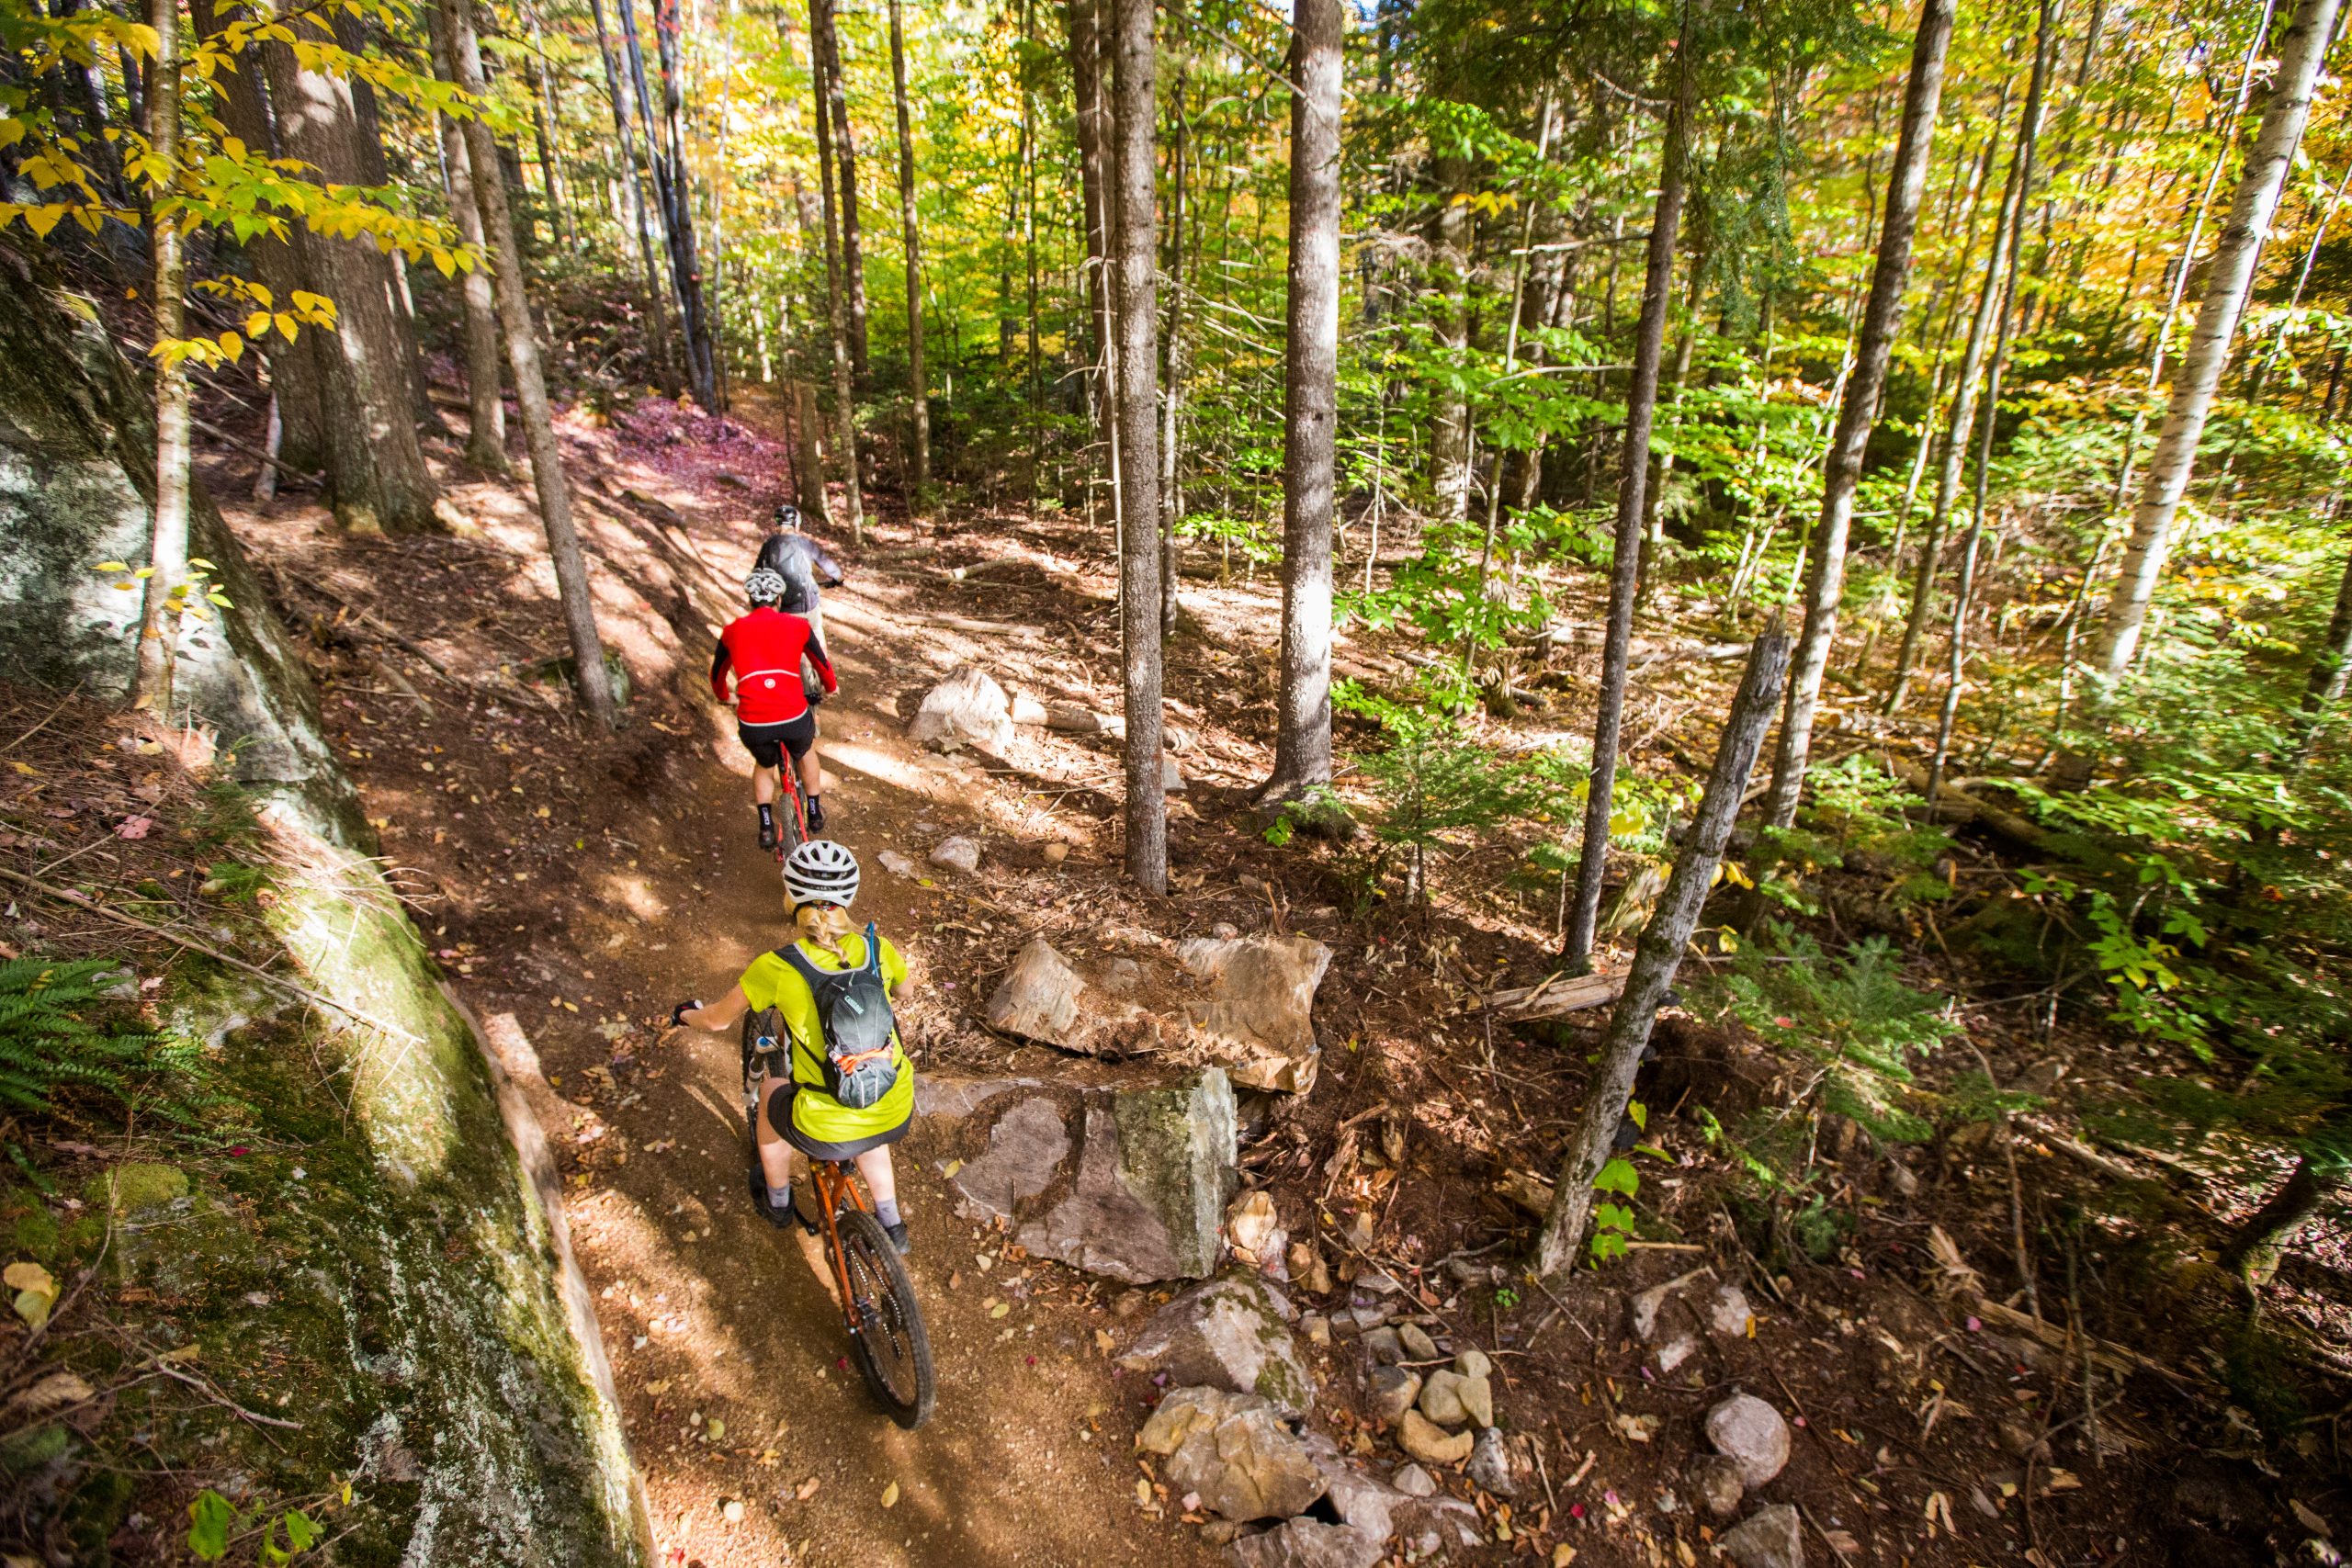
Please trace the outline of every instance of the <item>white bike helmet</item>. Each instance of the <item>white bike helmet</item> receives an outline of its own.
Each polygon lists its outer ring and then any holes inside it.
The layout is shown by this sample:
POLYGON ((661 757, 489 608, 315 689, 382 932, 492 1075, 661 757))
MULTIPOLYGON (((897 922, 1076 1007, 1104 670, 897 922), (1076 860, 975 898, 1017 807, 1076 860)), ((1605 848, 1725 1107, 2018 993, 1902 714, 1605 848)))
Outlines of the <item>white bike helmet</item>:
POLYGON ((787 585, 784 576, 774 570, 763 568, 753 570, 745 580, 743 590, 749 604, 753 607, 779 604, 787 592, 787 585))
POLYGON ((807 903, 829 904, 846 908, 855 899, 861 874, 856 858, 844 845, 831 840, 810 840, 793 849, 784 866, 783 878, 788 900, 795 908, 807 903))

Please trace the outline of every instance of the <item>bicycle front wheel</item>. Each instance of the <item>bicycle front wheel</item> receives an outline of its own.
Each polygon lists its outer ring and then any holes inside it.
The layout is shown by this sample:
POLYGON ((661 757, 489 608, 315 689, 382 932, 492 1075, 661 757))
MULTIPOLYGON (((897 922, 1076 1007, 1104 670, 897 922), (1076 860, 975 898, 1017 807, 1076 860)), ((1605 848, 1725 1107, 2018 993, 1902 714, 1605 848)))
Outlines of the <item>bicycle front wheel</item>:
POLYGON ((875 1395, 899 1426, 910 1430, 920 1427, 933 1411, 936 1390, 932 1353, 910 1276, 877 1218, 865 1210, 849 1206, 837 1214, 836 1226, 851 1286, 851 1299, 844 1307, 852 1322, 852 1339, 863 1374, 875 1395))

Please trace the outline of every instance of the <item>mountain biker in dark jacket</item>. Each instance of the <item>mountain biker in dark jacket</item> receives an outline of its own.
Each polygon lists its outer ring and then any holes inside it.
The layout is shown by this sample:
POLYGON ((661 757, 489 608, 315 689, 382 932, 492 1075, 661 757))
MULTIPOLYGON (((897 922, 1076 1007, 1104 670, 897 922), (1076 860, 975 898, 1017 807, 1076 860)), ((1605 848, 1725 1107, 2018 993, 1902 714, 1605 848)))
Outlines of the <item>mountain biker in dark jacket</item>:
POLYGON ((762 547, 754 568, 775 571, 786 580, 786 593, 779 607, 787 614, 799 615, 809 622, 820 643, 824 639, 820 585, 838 587, 845 581, 845 572, 817 540, 801 531, 801 515, 796 507, 782 503, 774 510, 775 530, 762 547))

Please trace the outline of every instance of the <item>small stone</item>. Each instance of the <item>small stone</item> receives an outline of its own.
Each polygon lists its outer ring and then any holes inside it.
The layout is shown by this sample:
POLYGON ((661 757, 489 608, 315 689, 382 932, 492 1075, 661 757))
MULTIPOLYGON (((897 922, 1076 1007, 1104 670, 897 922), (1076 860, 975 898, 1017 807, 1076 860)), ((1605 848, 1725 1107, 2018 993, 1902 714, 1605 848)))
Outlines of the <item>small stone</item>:
POLYGON ((1897 1197, 1907 1201, 1916 1197, 1919 1188, 1919 1179, 1908 1167, 1899 1160, 1890 1159, 1887 1166, 1887 1181, 1897 1197))
POLYGON ((1472 1424, 1480 1427, 1490 1427, 1495 1424, 1490 1380, 1482 1376, 1462 1379, 1457 1389, 1457 1395, 1465 1416, 1472 1424))
POLYGON ((1472 1481, 1489 1494, 1508 1499, 1517 1495, 1518 1486, 1510 1452, 1501 1431, 1488 1425, 1477 1433, 1466 1472, 1472 1481))
POLYGON ((1406 1323, 1398 1326, 1397 1334, 1400 1344, 1408 1359, 1417 1361, 1434 1361, 1440 1359, 1439 1349, 1426 1330, 1417 1324, 1406 1323))
POLYGON ((1185 778, 1174 758, 1163 752, 1163 773, 1162 784, 1164 793, 1171 795, 1183 793, 1186 789, 1185 778))
POLYGON ((1047 863, 1058 864, 1066 861, 1069 853, 1069 846, 1065 842, 1055 840, 1044 844, 1042 852, 1043 857, 1047 863))
POLYGON ((1679 1335, 1659 1348, 1656 1356, 1657 1370, 1662 1375, 1670 1374, 1686 1362, 1696 1353, 1698 1347, 1696 1340, 1689 1335, 1679 1335))
POLYGON ((913 861, 897 850, 883 850, 877 856, 880 865, 897 876, 910 878, 919 876, 919 869, 913 861))
POLYGON ((1474 1348, 1465 1348, 1457 1354, 1454 1359, 1454 1370, 1464 1378, 1487 1378, 1492 1373, 1491 1359, 1482 1351, 1474 1348))
POLYGON ((1366 1309, 1351 1309, 1354 1315, 1342 1320, 1356 1323, 1366 1350, 1375 1363, 1385 1364, 1403 1359, 1401 1344, 1396 1330, 1382 1324, 1375 1318, 1373 1325, 1366 1326, 1362 1324, 1362 1314, 1366 1309))
POLYGON ((1433 1495, 1438 1489, 1434 1478, 1419 1463, 1408 1463, 1397 1470, 1391 1477, 1391 1485, 1397 1491, 1410 1497, 1424 1498, 1433 1495))
POLYGON ((1696 1501, 1716 1518, 1727 1518, 1736 1512, 1745 1495, 1745 1486, 1737 1461, 1723 1454, 1702 1454, 1694 1457, 1684 1472, 1684 1482, 1696 1501))
POLYGON ((1750 1304, 1743 1291, 1736 1285, 1726 1283, 1720 1286, 1707 1301, 1706 1309, 1709 1326, 1716 1336, 1727 1337, 1745 1337, 1752 1314, 1750 1304))
POLYGON ((1430 1421, 1446 1427, 1460 1427, 1469 1419, 1460 1390, 1469 1382, 1450 1370, 1441 1369, 1429 1374, 1419 1392, 1418 1403, 1419 1412, 1430 1421))
POLYGON ((1475 1447, 1475 1438, 1470 1432, 1448 1433, 1424 1417, 1416 1410, 1407 1410, 1400 1424, 1399 1443, 1408 1454, 1425 1464, 1449 1466, 1459 1464, 1469 1457, 1475 1447))
POLYGON ((741 1522, 745 1513, 744 1504, 739 1499, 729 1499, 723 1504, 722 1514, 728 1523, 734 1524, 741 1522))
POLYGON ((1704 1424, 1707 1436, 1718 1451, 1738 1463, 1744 1484, 1751 1490, 1767 1484, 1783 1470, 1790 1457, 1791 1439, 1787 1423, 1771 1405, 1742 1392, 1722 1402, 1710 1412, 1704 1424))
POLYGON ((1393 1425, 1400 1421, 1407 1411, 1412 1408, 1422 1391, 1422 1378, 1416 1372, 1398 1366, 1381 1366, 1374 1371, 1370 1380, 1372 1411, 1378 1417, 1393 1425))
POLYGON ((1794 1507, 1788 1505, 1779 1505, 1762 1509, 1722 1537, 1717 1549, 1741 1568, 1805 1568, 1800 1516, 1794 1507))
POLYGON ((1267 1244, 1270 1238, 1280 1235, 1280 1221, 1272 1195, 1261 1190, 1241 1194, 1226 1211, 1226 1224, 1229 1241, 1237 1250, 1248 1254, 1251 1261, 1262 1262, 1268 1258, 1267 1244))
POLYGON ((1329 1347, 1332 1341, 1331 1326, 1329 1318, 1319 1314, 1302 1314, 1299 1325, 1300 1331, 1311 1344, 1320 1347, 1329 1347))
POLYGON ((944 840, 931 851, 928 859, 933 864, 971 874, 977 873, 981 858, 981 849, 977 840, 958 834, 944 840))

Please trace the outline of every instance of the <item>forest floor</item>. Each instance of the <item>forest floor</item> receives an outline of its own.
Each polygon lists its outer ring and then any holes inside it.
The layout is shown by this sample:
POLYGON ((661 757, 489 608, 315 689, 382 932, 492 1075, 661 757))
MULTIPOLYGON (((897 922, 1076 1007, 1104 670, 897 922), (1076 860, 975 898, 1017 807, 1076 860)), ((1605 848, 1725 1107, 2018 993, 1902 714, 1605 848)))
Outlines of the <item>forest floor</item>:
MULTIPOLYGON (((907 951, 916 981, 902 1017, 923 1071, 1098 1078, 1117 1070, 989 1034, 977 1014, 1022 941, 1042 930, 1060 946, 1145 953, 1218 926, 1307 931, 1336 950, 1317 1009, 1324 1070, 1311 1093, 1276 1107, 1243 1156, 1295 1236, 1369 1223, 1372 1255, 1415 1283, 1453 1339, 1497 1356, 1500 1417, 1541 1461, 1511 1509, 1449 1474, 1490 1522, 1477 1562, 1693 1564, 1720 1529, 1677 1492, 1707 1408, 1738 1385, 1798 1424, 1791 1467, 1765 1496, 1802 1504, 1813 1560, 1873 1564, 2272 1562, 2311 1534, 2297 1508, 2352 1525, 2333 1416, 2283 1446, 2261 1443, 2186 1333, 2155 1329, 2207 1296, 2148 1297, 2132 1322, 2107 1298, 2104 1348, 2069 1332, 2069 1303, 2043 1300, 2049 1327, 1978 1297, 1962 1262, 2010 1287, 2009 1174, 1994 1145, 1947 1150, 1917 1172, 1852 1145, 1820 1151, 1859 1226, 1825 1262, 1757 1263, 1729 1163, 1679 1116, 1650 1129, 1679 1168, 1645 1186, 1646 1247, 1553 1295, 1467 1284, 1447 1258, 1511 1256, 1533 1233, 1505 1179, 1550 1169, 1579 1097, 1586 1033, 1498 1027, 1464 1005, 1478 989, 1540 980, 1552 944, 1546 896, 1441 901, 1425 927, 1395 911, 1359 919, 1333 851, 1266 845, 1241 808, 1267 765, 1277 585, 1188 575, 1168 683, 1188 787, 1171 812, 1172 896, 1144 899, 1117 871, 1117 742, 1024 729, 1003 758, 929 755, 902 736, 919 694, 957 663, 980 663, 1010 689, 1117 710, 1117 631, 1106 542, 1074 515, 945 513, 922 523, 886 510, 862 547, 828 536, 853 575, 824 606, 842 694, 821 709, 830 827, 866 868, 859 909, 907 951), (1626 1325, 1633 1293, 1704 1265, 1746 1289, 1755 1317, 1668 1376, 1626 1325), (923 863, 951 831, 982 839, 976 878, 923 863), (921 874, 882 868, 895 848, 921 874)), ((518 682, 564 649, 528 488, 459 468, 454 442, 428 443, 462 526, 458 537, 352 538, 305 494, 225 507, 311 658, 327 718, 396 878, 460 994, 503 1051, 526 1045, 545 1072, 540 1109, 565 1168, 572 1239, 596 1300, 665 1563, 1207 1562, 1219 1558, 1136 1461, 1132 1438, 1158 1390, 1112 1362, 1155 1297, 1032 1259, 959 1217, 920 1127, 898 1163, 941 1381, 936 1416, 910 1434, 875 1413, 852 1366, 811 1247, 766 1228, 746 1202, 736 1043, 666 1028, 672 1001, 721 995, 750 958, 786 937, 775 863, 754 847, 745 759, 706 685, 709 645, 786 483, 785 434, 752 395, 729 421, 649 400, 607 423, 575 411, 563 420, 605 628, 637 687, 625 728, 597 736, 555 684, 518 682)), ((2057 1059, 2049 1129, 2016 1145, 2037 1203, 2061 1208, 2097 1174, 2066 1149, 2065 1084, 2124 1082, 2141 1067, 2092 1030, 2045 1035, 2008 1016, 1975 1035, 2005 1082, 2057 1059)), ((1710 702, 1736 666, 1665 665, 1644 677, 1627 728, 1664 755, 1707 752, 1710 702)), ((1401 1458, 1366 1416, 1361 1348, 1346 1339, 1310 1352, 1324 1378, 1313 1422, 1384 1466, 1401 1458)), ((1738 1074, 1736 1042, 1690 1019, 1668 1020, 1690 1086, 1738 1074)), ((1500 885, 1509 852, 1467 852, 1447 886, 1500 885)), ((208 461, 216 496, 247 495, 253 465, 232 450, 208 461)), ((2304 1269, 2298 1289, 2342 1304, 2341 1261, 2304 1269)), ((1341 665, 1377 678, 1405 666, 1351 638, 1341 665)), ((1521 729, 1577 723, 1573 701, 1521 729)))

